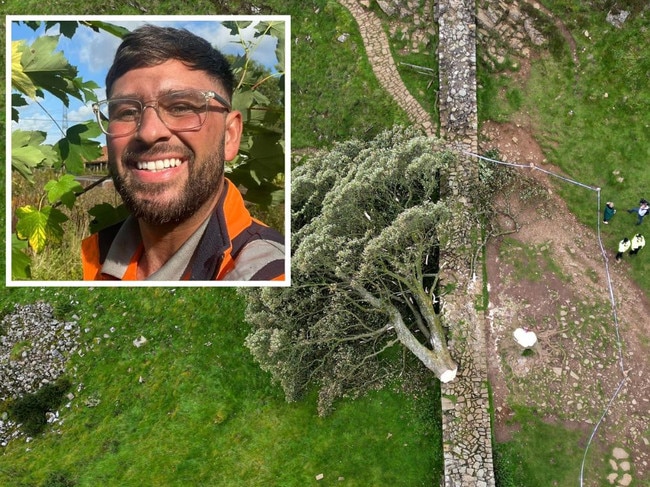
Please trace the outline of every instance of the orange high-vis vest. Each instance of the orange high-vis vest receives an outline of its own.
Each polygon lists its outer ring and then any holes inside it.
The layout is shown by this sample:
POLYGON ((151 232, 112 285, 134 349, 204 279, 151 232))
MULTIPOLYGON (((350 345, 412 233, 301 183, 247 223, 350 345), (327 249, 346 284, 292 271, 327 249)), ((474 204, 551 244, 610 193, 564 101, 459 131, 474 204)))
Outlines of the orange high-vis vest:
MULTIPOLYGON (((226 179, 224 192, 210 217, 206 227, 182 277, 183 280, 275 281, 283 281, 285 277, 285 269, 284 238, 280 233, 251 217, 238 190, 226 179)), ((145 248, 141 242, 130 256, 128 263, 119 264, 121 276, 103 272, 103 268, 115 239, 124 221, 98 232, 83 240, 82 245, 83 280, 136 280, 138 262, 145 248)))

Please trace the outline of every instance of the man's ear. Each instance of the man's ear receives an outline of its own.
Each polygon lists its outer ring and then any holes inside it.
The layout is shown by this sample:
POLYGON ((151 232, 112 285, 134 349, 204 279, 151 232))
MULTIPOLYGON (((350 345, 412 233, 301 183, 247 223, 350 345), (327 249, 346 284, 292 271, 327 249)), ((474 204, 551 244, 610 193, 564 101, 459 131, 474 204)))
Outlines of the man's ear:
POLYGON ((239 150, 242 132, 243 130, 243 122, 241 113, 238 111, 232 111, 227 114, 225 125, 224 154, 226 161, 232 161, 237 155, 239 150))

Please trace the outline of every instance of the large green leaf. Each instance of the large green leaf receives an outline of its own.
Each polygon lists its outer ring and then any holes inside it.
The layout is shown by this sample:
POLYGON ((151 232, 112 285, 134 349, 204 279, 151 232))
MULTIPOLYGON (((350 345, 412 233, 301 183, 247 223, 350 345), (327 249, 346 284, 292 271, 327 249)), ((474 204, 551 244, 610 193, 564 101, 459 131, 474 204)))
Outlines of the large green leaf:
POLYGON ((23 240, 19 240, 15 234, 12 234, 12 277, 15 279, 29 279, 31 276, 31 258, 24 252, 27 248, 27 242, 23 240))
POLYGON ((84 123, 74 125, 66 131, 66 137, 58 141, 55 146, 67 171, 74 174, 81 174, 84 170, 84 163, 88 161, 92 161, 98 158, 102 155, 101 144, 92 138, 100 136, 102 132, 96 122, 89 121, 84 123))
POLYGON ((12 88, 28 96, 32 99, 36 97, 36 93, 37 89, 30 77, 25 74, 23 66, 21 62, 22 57, 27 45, 24 40, 12 41, 12 62, 11 71, 12 88))
POLYGON ((76 195, 84 189, 79 182, 75 180, 74 176, 70 174, 65 174, 58 179, 60 180, 51 180, 47 182, 44 188, 47 193, 48 199, 50 203, 55 203, 59 201, 69 208, 72 208, 76 199, 76 195))
POLYGON ((12 134, 12 169, 17 171, 24 177, 31 182, 33 182, 33 169, 43 166, 48 167, 52 166, 58 158, 52 146, 42 144, 46 137, 46 133, 41 131, 29 131, 15 130, 12 134))
POLYGON ((31 248, 37 253, 41 251, 49 243, 60 243, 64 232, 62 225, 69 218, 59 210, 50 206, 39 209, 29 205, 17 209, 16 214, 18 221, 16 225, 16 231, 18 238, 28 241, 31 248))
POLYGON ((59 36, 39 36, 30 47, 22 49, 21 63, 23 72, 32 82, 36 86, 48 91, 61 100, 68 107, 70 95, 83 100, 81 93, 75 87, 73 82, 77 75, 77 69, 70 64, 62 53, 55 50, 58 44, 59 36))
POLYGON ((95 233, 99 231, 123 220, 130 214, 123 204, 116 207, 114 207, 108 203, 101 203, 91 208, 88 212, 93 218, 90 223, 89 228, 91 233, 95 233))

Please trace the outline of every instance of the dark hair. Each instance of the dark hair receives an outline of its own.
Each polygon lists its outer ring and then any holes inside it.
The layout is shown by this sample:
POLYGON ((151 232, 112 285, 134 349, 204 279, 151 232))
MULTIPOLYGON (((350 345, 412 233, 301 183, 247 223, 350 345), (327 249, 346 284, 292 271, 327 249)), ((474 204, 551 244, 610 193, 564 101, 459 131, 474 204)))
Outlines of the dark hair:
POLYGON ((106 93, 110 96, 114 82, 120 77, 129 71, 138 68, 156 66, 170 60, 179 60, 192 69, 206 72, 223 86, 230 100, 232 96, 234 85, 234 77, 229 63, 220 51, 212 47, 209 42, 185 29, 179 29, 168 27, 162 27, 146 24, 125 35, 115 55, 113 63, 106 76, 106 93))

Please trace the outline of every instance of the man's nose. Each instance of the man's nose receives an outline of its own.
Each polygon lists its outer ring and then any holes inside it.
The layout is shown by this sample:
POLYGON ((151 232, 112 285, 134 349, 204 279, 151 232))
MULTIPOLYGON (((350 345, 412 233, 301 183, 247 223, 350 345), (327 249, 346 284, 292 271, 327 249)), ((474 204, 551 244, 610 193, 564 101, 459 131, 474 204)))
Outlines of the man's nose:
POLYGON ((157 140, 170 138, 171 132, 167 127, 159 116, 157 107, 154 105, 145 105, 142 112, 138 129, 136 132, 136 137, 141 140, 147 142, 153 142, 157 140), (149 108, 152 110, 147 110, 149 108))

